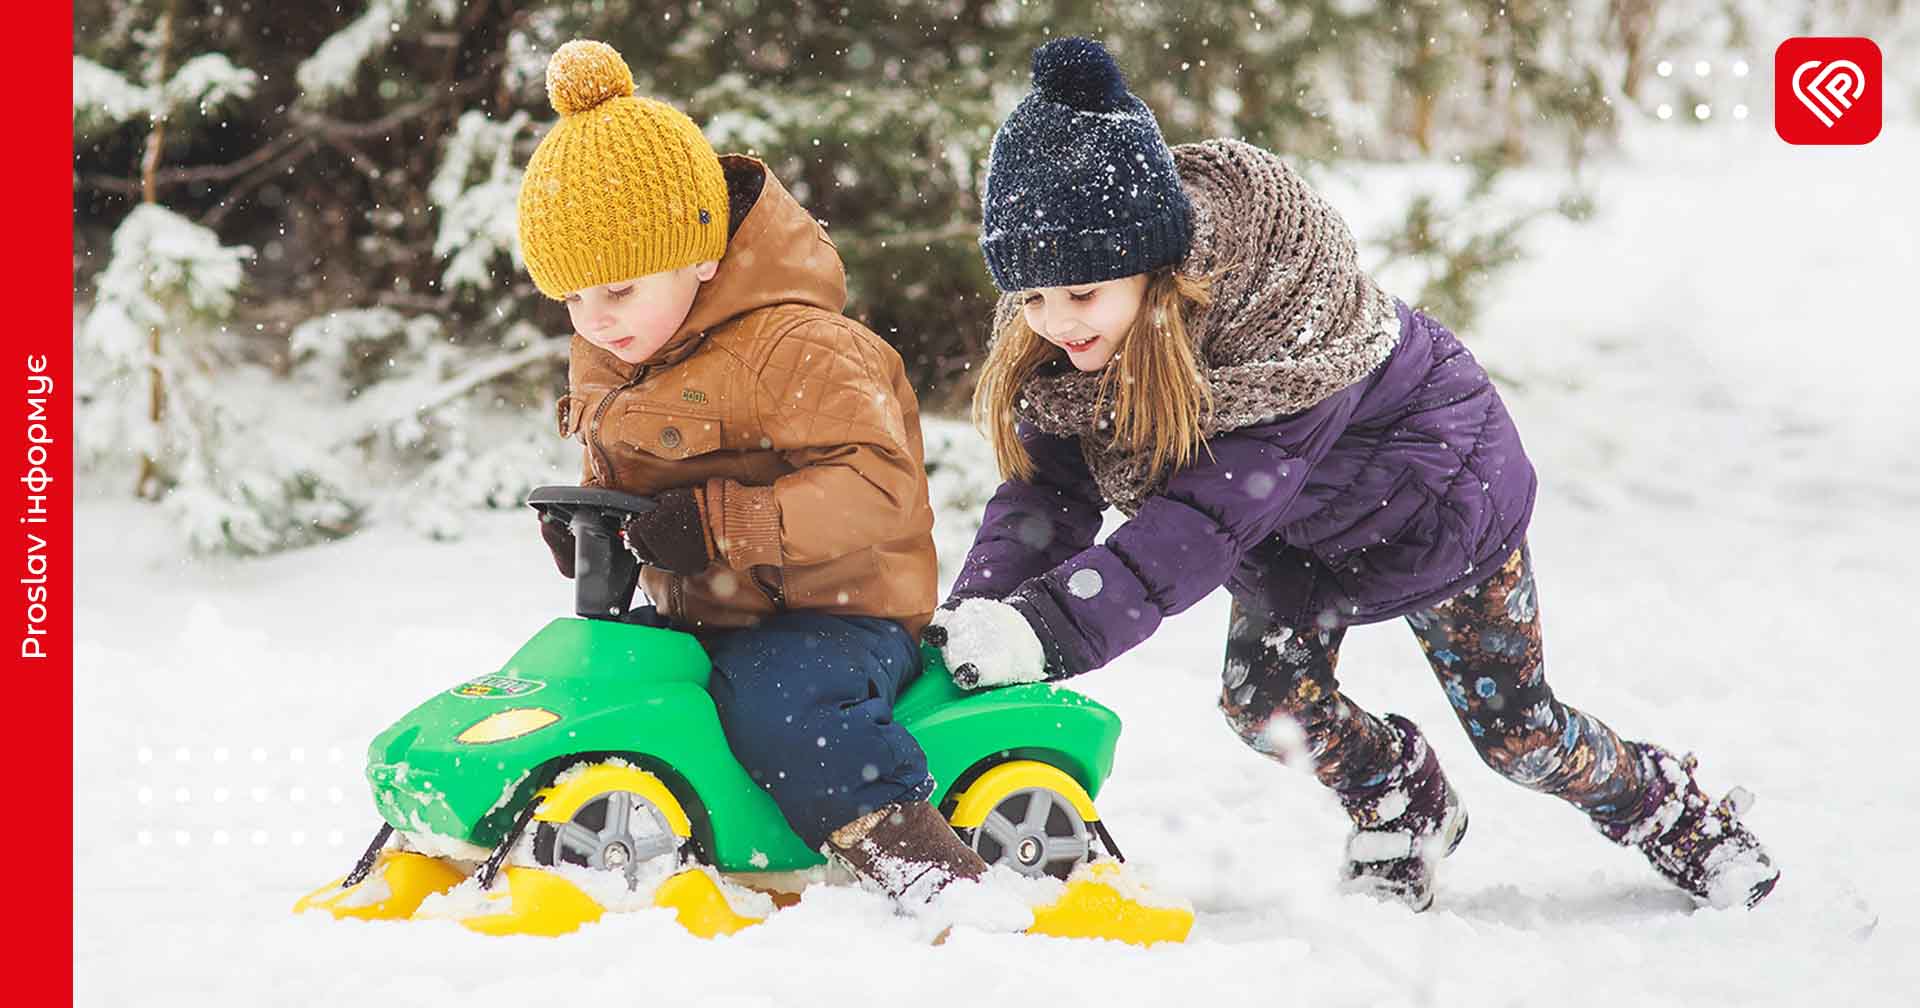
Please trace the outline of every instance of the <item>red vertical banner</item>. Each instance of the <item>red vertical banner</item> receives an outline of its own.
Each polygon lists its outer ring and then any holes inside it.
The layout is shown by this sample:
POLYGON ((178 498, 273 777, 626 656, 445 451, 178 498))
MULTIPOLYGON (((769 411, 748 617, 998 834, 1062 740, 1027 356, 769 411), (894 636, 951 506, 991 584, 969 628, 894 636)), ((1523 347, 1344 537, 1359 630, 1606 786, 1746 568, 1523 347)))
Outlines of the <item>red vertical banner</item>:
POLYGON ((16 803, 15 821, 39 834, 32 851, 15 851, 20 864, 9 885, 11 900, 33 912, 8 915, 5 949, 8 1002, 26 1005, 63 1005, 72 1002, 73 912, 72 812, 73 808, 73 417, 71 100, 73 28, 71 3, 25 5, 11 12, 15 42, 0 67, 7 93, 16 96, 10 158, 1 159, 12 201, 8 268, 16 315, 9 339, 0 342, 0 381, 7 387, 7 494, 15 520, 7 523, 11 623, 5 646, 13 665, 8 701, 31 715, 13 720, 7 749, 23 804, 16 803))

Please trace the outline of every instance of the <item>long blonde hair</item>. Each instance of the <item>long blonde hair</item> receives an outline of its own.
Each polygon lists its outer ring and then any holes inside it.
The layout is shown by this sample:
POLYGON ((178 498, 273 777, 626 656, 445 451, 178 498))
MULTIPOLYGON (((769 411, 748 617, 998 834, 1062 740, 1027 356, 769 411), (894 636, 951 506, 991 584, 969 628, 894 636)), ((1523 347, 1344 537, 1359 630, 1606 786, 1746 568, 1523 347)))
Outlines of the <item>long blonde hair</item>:
MULTIPOLYGON (((1152 476, 1190 465, 1204 446, 1203 427, 1213 408, 1212 393, 1202 378, 1198 359, 1187 329, 1190 315, 1210 304, 1209 279, 1193 278, 1167 266, 1150 274, 1138 315, 1100 376, 1099 409, 1111 412, 1116 444, 1129 452, 1147 455, 1152 476)), ((1034 464, 1017 437, 1015 407, 1025 383, 1046 363, 1065 354, 1034 331, 1025 321, 1024 312, 1014 311, 997 331, 977 383, 972 406, 974 423, 991 438, 1001 478, 1032 479, 1034 464)))

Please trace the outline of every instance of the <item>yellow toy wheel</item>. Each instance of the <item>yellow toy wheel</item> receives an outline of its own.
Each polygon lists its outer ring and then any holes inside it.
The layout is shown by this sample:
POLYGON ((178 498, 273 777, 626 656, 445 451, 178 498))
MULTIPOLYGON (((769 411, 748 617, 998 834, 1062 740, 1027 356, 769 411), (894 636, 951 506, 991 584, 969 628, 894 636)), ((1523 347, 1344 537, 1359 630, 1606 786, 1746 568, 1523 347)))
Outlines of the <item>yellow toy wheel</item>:
POLYGON ((990 865, 1003 865, 1027 877, 1051 876, 1063 880, 1093 856, 1094 825, 1099 818, 1088 795, 1076 780, 1055 766, 1034 760, 1015 760, 995 766, 975 780, 955 802, 949 821, 959 835, 990 865))
POLYGON ((571 864, 596 870, 620 872, 633 879, 641 865, 660 857, 677 856, 691 832, 689 818, 678 800, 657 776, 618 761, 576 767, 536 796, 541 803, 534 815, 533 861, 543 867, 571 864))

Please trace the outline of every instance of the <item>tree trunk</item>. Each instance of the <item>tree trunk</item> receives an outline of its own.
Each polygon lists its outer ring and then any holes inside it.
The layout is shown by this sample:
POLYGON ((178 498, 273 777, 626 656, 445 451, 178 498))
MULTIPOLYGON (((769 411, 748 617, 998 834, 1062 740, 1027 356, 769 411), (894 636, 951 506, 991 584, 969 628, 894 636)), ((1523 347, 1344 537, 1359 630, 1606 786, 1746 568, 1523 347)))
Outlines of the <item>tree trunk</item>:
MULTIPOLYGON (((157 177, 168 117, 164 104, 154 112, 141 163, 141 180, 143 203, 157 204, 157 177)), ((157 429, 163 415, 164 403, 164 381, 159 365, 161 350, 161 330, 155 325, 149 332, 150 361, 149 366, 149 422, 157 429)), ((154 86, 157 94, 164 87, 168 72, 168 57, 172 39, 174 12, 177 0, 169 0, 160 17, 154 67, 154 86)), ((134 490, 136 498, 157 499, 160 493, 158 485, 158 467, 151 450, 143 450, 134 490)))
POLYGON ((1613 0, 1613 14, 1626 58, 1626 65, 1622 81, 1622 93, 1631 100, 1638 101, 1640 86, 1646 71, 1646 51, 1651 39, 1658 0, 1613 0))

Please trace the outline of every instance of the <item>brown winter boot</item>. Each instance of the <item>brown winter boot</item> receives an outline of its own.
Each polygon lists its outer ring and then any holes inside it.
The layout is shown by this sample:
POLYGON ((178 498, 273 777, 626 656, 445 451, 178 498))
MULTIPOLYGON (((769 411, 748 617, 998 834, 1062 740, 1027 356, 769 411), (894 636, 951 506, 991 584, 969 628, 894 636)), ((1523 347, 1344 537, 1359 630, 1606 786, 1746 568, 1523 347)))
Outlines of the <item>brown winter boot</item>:
POLYGON ((960 839, 940 813, 924 800, 890 804, 846 824, 830 835, 827 846, 863 879, 879 887, 908 914, 924 909, 941 890, 957 880, 978 880, 989 869, 984 860, 960 839))

